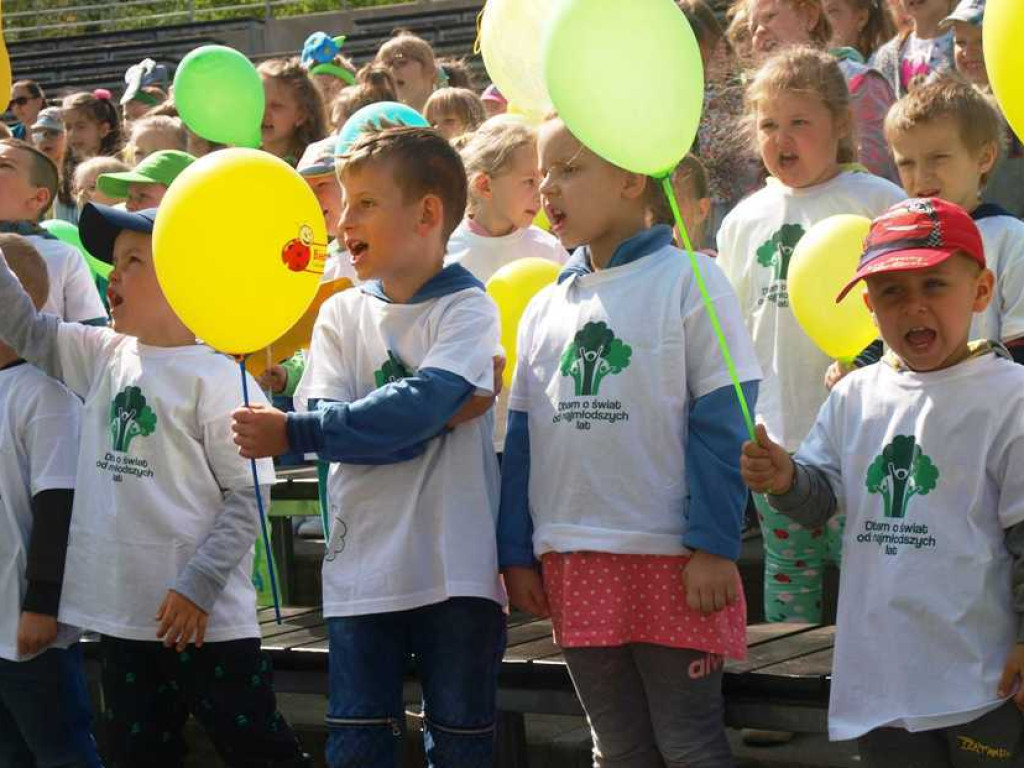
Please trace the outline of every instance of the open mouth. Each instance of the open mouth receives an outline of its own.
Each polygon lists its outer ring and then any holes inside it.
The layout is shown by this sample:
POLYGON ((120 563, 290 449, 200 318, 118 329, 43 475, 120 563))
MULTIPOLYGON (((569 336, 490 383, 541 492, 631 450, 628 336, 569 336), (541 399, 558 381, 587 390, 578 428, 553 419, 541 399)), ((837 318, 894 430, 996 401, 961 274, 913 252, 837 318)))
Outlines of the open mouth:
POLYGON ((941 197, 941 190, 936 188, 931 188, 933 189, 922 190, 915 193, 915 197, 920 198, 926 198, 941 197))
POLYGON ((904 340, 913 352, 925 352, 930 348, 937 338, 937 333, 932 329, 924 327, 917 327, 910 329, 904 336, 904 340))
POLYGON ((799 161, 799 156, 793 153, 781 153, 778 158, 780 167, 784 169, 789 169, 796 165, 799 161))
POLYGON ((556 233, 564 227, 567 217, 565 213, 559 209, 549 204, 544 206, 545 212, 553 230, 556 233))
POLYGON ((346 238, 345 241, 345 246, 350 258, 350 264, 355 265, 361 261, 369 249, 369 245, 364 241, 346 238))
POLYGON ((108 286, 106 294, 108 306, 112 312, 123 304, 124 300, 122 296, 108 286))

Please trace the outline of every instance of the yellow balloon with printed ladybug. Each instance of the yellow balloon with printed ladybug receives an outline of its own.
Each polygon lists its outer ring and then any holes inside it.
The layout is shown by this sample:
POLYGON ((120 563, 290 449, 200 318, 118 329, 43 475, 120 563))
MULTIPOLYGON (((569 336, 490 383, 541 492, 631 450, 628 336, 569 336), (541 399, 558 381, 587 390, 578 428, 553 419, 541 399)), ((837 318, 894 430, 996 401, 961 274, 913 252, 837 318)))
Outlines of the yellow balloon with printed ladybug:
POLYGON ((176 314, 199 339, 222 352, 239 355, 261 350, 279 339, 300 320, 317 293, 327 255, 327 234, 320 206, 306 181, 285 162, 266 152, 242 148, 220 150, 198 160, 177 177, 161 204, 154 228, 154 262, 160 286, 176 314))
POLYGON ((2 32, 3 27, 2 20, 2 3, 0 3, 0 105, 7 106, 10 101, 12 89, 12 73, 9 53, 2 32))

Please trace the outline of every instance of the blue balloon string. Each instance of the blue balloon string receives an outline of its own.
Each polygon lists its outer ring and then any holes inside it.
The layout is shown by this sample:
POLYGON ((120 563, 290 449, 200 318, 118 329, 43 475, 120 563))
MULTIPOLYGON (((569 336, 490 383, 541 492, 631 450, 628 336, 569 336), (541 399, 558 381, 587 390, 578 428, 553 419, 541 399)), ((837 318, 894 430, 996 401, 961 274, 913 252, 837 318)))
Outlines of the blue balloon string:
MULTIPOLYGON (((276 579, 274 561, 264 507, 258 479, 257 467, 255 459, 250 459, 250 464, 256 496, 263 542, 265 550, 267 565, 270 579, 276 623, 280 625, 282 621, 281 617, 279 596, 276 579)), ((245 364, 244 359, 239 362, 241 374, 244 405, 248 408, 250 405, 245 364)))

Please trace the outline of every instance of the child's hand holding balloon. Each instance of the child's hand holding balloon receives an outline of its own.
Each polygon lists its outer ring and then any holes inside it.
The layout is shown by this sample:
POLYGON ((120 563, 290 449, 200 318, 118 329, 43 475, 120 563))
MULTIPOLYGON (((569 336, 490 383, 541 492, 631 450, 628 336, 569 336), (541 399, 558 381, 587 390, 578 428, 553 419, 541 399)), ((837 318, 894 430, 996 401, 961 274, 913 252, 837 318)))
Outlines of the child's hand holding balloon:
POLYGON ((784 493, 790 489, 793 483, 795 472, 795 464, 785 449, 771 441, 763 424, 759 424, 756 428, 757 442, 749 441, 744 443, 740 462, 741 474, 748 487, 754 492, 774 494, 784 493))

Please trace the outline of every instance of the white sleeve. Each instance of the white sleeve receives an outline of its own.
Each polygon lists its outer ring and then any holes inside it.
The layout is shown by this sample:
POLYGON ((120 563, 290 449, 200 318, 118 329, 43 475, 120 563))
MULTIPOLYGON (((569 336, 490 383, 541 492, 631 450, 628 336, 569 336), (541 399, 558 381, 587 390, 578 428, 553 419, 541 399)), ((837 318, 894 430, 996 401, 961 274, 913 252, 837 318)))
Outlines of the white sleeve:
POLYGON ((63 287, 63 320, 70 322, 80 322, 107 318, 107 314, 99 294, 91 272, 83 256, 75 249, 71 249, 66 262, 66 270, 63 287))
POLYGON ((494 366, 493 359, 500 349, 500 328, 497 308, 492 299, 481 291, 473 289, 460 294, 445 308, 437 329, 437 336, 417 368, 422 369, 440 369, 460 376, 475 388, 489 394, 494 391, 494 366))
MULTIPOLYGON (((690 280, 689 289, 684 297, 682 310, 686 344, 687 385, 691 399, 697 399, 732 382, 721 345, 694 275, 690 280)), ((710 258, 698 253, 696 257, 724 337, 729 347, 739 381, 761 380, 762 376, 750 335, 744 323, 736 297, 721 270, 710 258)))
POLYGON ((1002 257, 1002 268, 996 278, 996 296, 992 299, 999 302, 999 306, 1002 341, 1009 341, 1024 336, 1024 225, 1013 228, 1015 231, 1002 239, 1001 247, 1007 251, 1002 257))
POLYGON ((57 344, 60 360, 62 381, 73 391, 84 399, 88 394, 95 379, 99 376, 105 374, 115 349, 128 338, 118 334, 109 328, 82 325, 78 323, 64 322, 59 325, 57 331, 57 344))
MULTIPOLYGON (((323 399, 349 403, 355 398, 346 385, 348 378, 344 375, 342 350, 343 334, 340 312, 341 294, 327 300, 321 307, 315 324, 304 371, 293 397, 295 408, 300 411, 308 410, 308 401, 316 399, 323 399)), ((344 332, 359 333, 357 328, 347 327, 344 332)))
POLYGON ((517 360, 508 399, 508 409, 527 412, 530 406, 530 381, 532 377, 532 369, 530 363, 533 341, 534 327, 540 306, 547 306, 546 302, 538 301, 536 297, 528 305, 521 318, 517 334, 517 360))
POLYGON ((841 411, 848 387, 843 386, 845 382, 840 382, 820 409, 817 419, 795 455, 794 460, 802 464, 812 466, 824 473, 831 486, 839 507, 846 507, 841 470, 841 447, 843 442, 842 435, 836 433, 837 413, 841 411))
POLYGON ((37 399, 33 415, 24 428, 23 440, 29 467, 30 490, 32 497, 45 490, 74 489, 77 468, 81 413, 81 405, 77 398, 54 380, 41 381, 39 390, 34 394, 37 399))

